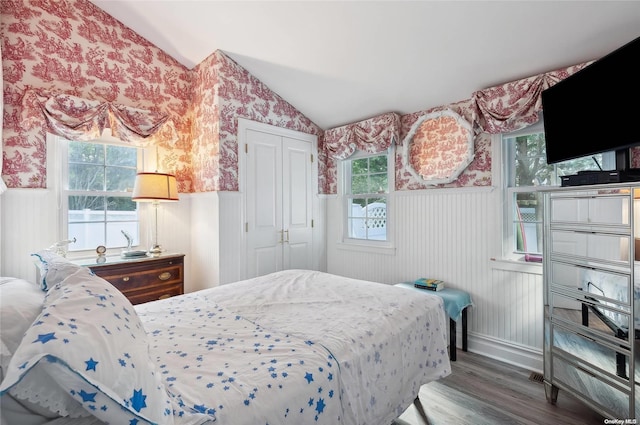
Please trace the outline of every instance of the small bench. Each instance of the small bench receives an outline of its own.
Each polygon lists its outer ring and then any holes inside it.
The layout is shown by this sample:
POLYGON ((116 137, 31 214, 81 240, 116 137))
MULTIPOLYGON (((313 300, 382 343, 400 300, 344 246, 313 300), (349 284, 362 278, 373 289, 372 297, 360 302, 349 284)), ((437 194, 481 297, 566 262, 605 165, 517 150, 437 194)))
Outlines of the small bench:
POLYGON ((450 321, 450 328, 449 332, 450 340, 450 361, 456 361, 456 344, 457 338, 456 323, 461 320, 462 322, 462 350, 466 352, 468 347, 467 336, 467 307, 472 306, 473 303, 468 292, 461 290, 446 287, 439 291, 433 291, 416 288, 413 282, 403 282, 395 285, 395 286, 418 291, 440 297, 443 301, 445 311, 449 317, 450 321))

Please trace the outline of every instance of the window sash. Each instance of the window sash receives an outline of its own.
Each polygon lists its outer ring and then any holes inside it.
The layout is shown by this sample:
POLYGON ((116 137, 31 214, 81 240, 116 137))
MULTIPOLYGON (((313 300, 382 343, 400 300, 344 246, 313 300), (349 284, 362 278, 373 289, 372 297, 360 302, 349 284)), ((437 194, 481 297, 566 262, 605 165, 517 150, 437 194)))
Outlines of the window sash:
POLYGON ((362 243, 389 243, 391 239, 390 234, 390 192, 393 185, 393 148, 389 149, 383 153, 371 154, 363 152, 358 152, 342 162, 342 185, 343 209, 343 241, 353 240, 362 243), (366 159, 370 161, 374 158, 384 156, 386 159, 386 171, 372 171, 370 165, 365 172, 354 174, 352 170, 352 161, 366 159), (353 193, 353 177, 365 177, 367 181, 366 188, 370 189, 375 186, 370 183, 376 180, 386 180, 386 187, 382 190, 374 192, 366 191, 362 193, 353 193), (384 219, 378 216, 370 216, 370 214, 377 215, 381 213, 374 205, 374 210, 370 212, 368 208, 363 207, 376 203, 384 204, 384 219), (380 227, 381 222, 384 222, 384 234, 381 234, 380 227), (357 205, 361 205, 362 209, 357 212, 353 208, 357 205))
MULTIPOLYGON (((135 167, 126 165, 113 165, 108 163, 107 150, 107 145, 120 145, 116 143, 98 141, 82 142, 102 145, 103 152, 101 160, 97 162, 69 161, 69 147, 70 141, 59 138, 58 143, 60 155, 62 162, 62 175, 60 192, 61 200, 61 215, 60 219, 63 239, 74 238, 74 232, 78 242, 69 246, 69 251, 81 251, 92 250, 99 245, 104 245, 108 248, 121 248, 127 246, 127 242, 121 231, 125 231, 133 236, 135 246, 139 245, 142 223, 140 210, 135 202, 135 210, 125 210, 121 218, 117 218, 121 211, 109 209, 109 201, 119 198, 131 198, 132 187, 116 190, 107 190, 108 180, 108 170, 121 169, 134 169, 133 177, 137 170, 142 168, 144 149, 134 147, 136 151, 135 167), (68 166, 77 164, 98 167, 104 170, 99 190, 69 189, 70 170, 68 166), (102 207, 83 212, 84 216, 75 220, 71 218, 70 200, 73 196, 102 198, 102 207)), ((123 143, 121 146, 132 147, 123 143)), ((133 178, 130 185, 133 186, 133 178)))

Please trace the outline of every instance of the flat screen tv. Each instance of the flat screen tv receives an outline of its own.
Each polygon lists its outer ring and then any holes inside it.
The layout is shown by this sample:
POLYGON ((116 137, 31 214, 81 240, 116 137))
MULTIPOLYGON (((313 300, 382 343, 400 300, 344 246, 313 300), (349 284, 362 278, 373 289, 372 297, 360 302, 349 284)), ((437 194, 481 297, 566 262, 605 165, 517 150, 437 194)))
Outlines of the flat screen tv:
POLYGON ((589 155, 611 151, 616 151, 616 170, 626 175, 640 174, 638 169, 634 170, 630 169, 629 148, 640 143, 640 37, 639 37, 589 65, 546 90, 541 94, 543 113, 547 163, 552 164, 589 155))

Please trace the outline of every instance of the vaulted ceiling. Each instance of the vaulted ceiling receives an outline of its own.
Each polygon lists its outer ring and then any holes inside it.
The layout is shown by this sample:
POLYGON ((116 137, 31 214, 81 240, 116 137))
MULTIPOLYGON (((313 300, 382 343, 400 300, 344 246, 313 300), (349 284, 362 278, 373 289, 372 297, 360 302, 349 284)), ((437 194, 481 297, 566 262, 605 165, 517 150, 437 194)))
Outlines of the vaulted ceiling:
POLYGON ((559 68, 596 59, 640 36, 640 1, 319 1, 91 0, 95 4, 191 69, 216 50, 221 50, 322 128, 328 129, 386 112, 409 113, 468 99, 474 91, 559 68))

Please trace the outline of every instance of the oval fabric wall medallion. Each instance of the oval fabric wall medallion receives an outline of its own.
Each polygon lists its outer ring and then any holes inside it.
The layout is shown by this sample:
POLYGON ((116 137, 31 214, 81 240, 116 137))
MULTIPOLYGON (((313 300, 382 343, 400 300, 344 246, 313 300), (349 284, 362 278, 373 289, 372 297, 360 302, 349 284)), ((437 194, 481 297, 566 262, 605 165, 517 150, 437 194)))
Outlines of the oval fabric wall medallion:
POLYGON ((414 177, 431 185, 450 183, 455 180, 474 158, 474 137, 471 124, 458 114, 448 109, 427 114, 419 118, 412 126, 403 143, 403 158, 410 172, 414 177))

